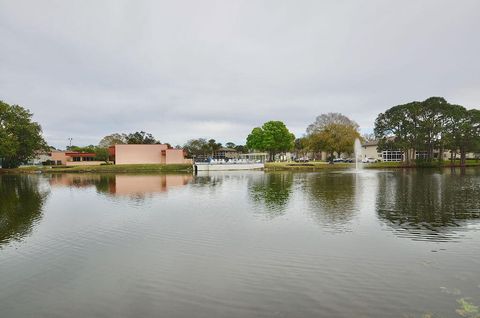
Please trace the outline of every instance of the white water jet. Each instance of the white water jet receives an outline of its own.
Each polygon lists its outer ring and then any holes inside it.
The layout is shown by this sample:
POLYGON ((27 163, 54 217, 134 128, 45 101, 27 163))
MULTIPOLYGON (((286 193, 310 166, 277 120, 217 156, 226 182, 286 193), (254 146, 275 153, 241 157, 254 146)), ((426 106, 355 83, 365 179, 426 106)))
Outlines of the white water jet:
POLYGON ((358 170, 362 168, 361 161, 362 163, 362 147, 359 138, 356 138, 354 144, 354 149, 355 159, 354 157, 355 162, 355 166, 356 170, 358 170))

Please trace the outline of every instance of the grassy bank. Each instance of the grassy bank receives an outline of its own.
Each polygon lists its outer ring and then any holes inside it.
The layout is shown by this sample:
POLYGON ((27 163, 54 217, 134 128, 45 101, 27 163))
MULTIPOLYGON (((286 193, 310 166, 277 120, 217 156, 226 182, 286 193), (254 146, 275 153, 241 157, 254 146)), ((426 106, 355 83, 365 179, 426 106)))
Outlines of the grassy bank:
POLYGON ((87 166, 62 166, 54 167, 22 167, 14 169, 0 169, 0 173, 67 173, 84 173, 88 172, 107 173, 121 173, 144 172, 192 172, 192 165, 188 164, 137 164, 133 165, 109 165, 87 166))
MULTIPOLYGON (((270 162, 265 164, 265 170, 270 171, 291 170, 312 171, 334 169, 350 169, 355 167, 355 163, 341 163, 329 164, 325 162, 310 162, 306 163, 284 162, 270 162)), ((461 167, 459 162, 451 166, 450 162, 446 162, 441 165, 434 163, 428 165, 424 164, 416 166, 412 165, 408 166, 399 162, 380 162, 376 163, 362 164, 364 169, 378 169, 413 168, 438 168, 461 167)), ((466 167, 476 166, 480 167, 480 162, 473 161, 467 161, 466 167)))

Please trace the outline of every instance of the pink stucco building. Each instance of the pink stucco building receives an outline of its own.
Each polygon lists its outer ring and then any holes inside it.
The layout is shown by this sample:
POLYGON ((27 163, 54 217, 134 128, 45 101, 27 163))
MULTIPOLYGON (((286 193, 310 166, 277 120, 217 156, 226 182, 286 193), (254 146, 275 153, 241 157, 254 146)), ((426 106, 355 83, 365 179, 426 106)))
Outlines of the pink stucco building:
POLYGON ((185 159, 183 149, 174 149, 170 148, 165 144, 117 144, 109 148, 110 160, 115 162, 115 164, 176 164, 191 163, 190 159, 185 159))
POLYGON ((51 154, 50 159, 53 163, 55 165, 77 166, 92 165, 99 165, 105 161, 95 161, 95 153, 72 152, 70 151, 53 151, 51 154))

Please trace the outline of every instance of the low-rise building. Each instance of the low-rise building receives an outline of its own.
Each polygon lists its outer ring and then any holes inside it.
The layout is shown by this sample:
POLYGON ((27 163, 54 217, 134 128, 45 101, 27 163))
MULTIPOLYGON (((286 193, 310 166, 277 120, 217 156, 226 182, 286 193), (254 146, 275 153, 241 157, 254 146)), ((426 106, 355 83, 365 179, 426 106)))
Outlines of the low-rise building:
POLYGON ((114 162, 116 164, 176 164, 191 163, 191 160, 185 158, 183 149, 174 149, 170 148, 165 144, 118 144, 113 146, 109 147, 109 160, 114 162))
MULTIPOLYGON (((403 151, 399 150, 390 150, 378 151, 378 141, 374 141, 369 141, 362 144, 362 158, 372 158, 386 162, 401 162, 405 160, 405 156, 403 151)), ((428 158, 428 152, 424 151, 415 151, 414 159, 424 159, 428 158)), ((443 160, 450 160, 451 154, 451 150, 443 150, 443 160)), ((466 159, 475 159, 476 155, 473 153, 466 153, 466 159)), ((440 150, 434 150, 433 155, 433 159, 437 159, 440 155, 440 150)), ((457 155, 457 159, 459 159, 459 155, 457 155)))
MULTIPOLYGON (((377 149, 378 145, 378 140, 373 140, 375 141, 368 141, 362 144, 362 159, 367 158, 372 158, 378 160, 383 160, 383 153, 378 151, 377 149)), ((391 158, 391 154, 389 154, 385 153, 385 157, 391 158)))
POLYGON ((103 161, 98 161, 95 159, 96 155, 95 153, 74 152, 70 151, 52 151, 50 159, 54 165, 78 166, 87 165, 99 165, 105 162, 103 161))
POLYGON ((226 160, 231 159, 238 158, 238 151, 232 148, 221 148, 214 152, 214 154, 213 158, 216 159, 224 159, 226 160))

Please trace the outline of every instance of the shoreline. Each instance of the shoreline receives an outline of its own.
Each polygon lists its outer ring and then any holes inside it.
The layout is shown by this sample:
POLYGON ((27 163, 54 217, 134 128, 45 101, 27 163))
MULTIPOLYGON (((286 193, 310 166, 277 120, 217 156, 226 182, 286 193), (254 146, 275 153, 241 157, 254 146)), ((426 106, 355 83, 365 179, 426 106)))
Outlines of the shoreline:
MULTIPOLYGON (((0 174, 26 174, 49 173, 126 173, 149 172, 174 173, 193 173, 193 166, 189 164, 136 164, 134 165, 111 165, 56 167, 33 166, 10 169, 0 169, 0 174)), ((306 163, 286 162, 267 162, 263 171, 308 171, 331 170, 340 170, 351 169, 355 167, 355 163, 342 163, 328 164, 325 162, 310 162, 306 163)), ((422 165, 418 166, 412 165, 406 165, 396 162, 386 162, 363 164, 363 169, 404 169, 461 168, 480 167, 480 162, 469 162, 464 166, 457 164, 451 165, 450 163, 441 165, 422 165)))
MULTIPOLYGON (((307 171, 330 170, 336 170, 351 169, 355 167, 355 163, 341 163, 329 164, 325 162, 312 162, 306 163, 284 162, 265 163, 265 171, 307 171)), ((423 169, 442 168, 440 169, 449 168, 459 168, 480 167, 480 162, 473 161, 475 162, 467 162, 465 166, 458 164, 451 165, 450 163, 440 165, 436 164, 426 165, 407 165, 397 162, 391 162, 369 163, 362 164, 362 169, 423 169)))
POLYGON ((59 167, 39 167, 35 166, 10 169, 0 169, 0 174, 25 174, 48 173, 119 173, 152 172, 179 173, 189 173, 193 172, 193 168, 191 164, 136 164, 134 165, 106 165, 84 166, 73 166, 67 167, 63 166, 59 167))

